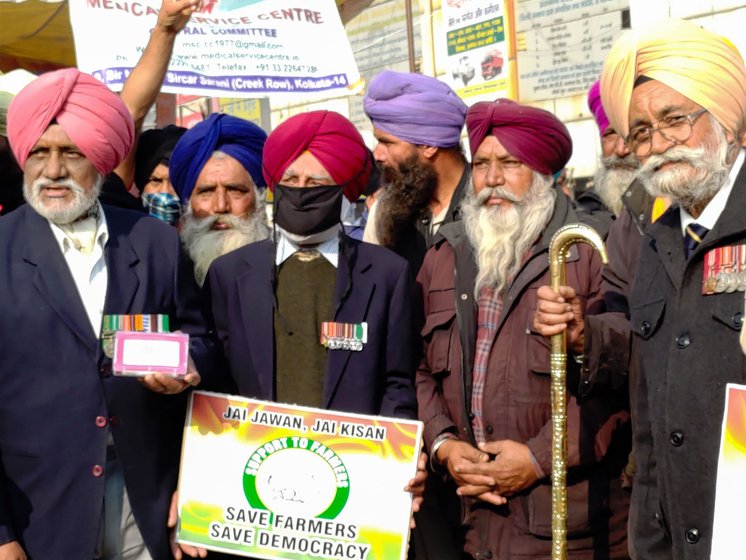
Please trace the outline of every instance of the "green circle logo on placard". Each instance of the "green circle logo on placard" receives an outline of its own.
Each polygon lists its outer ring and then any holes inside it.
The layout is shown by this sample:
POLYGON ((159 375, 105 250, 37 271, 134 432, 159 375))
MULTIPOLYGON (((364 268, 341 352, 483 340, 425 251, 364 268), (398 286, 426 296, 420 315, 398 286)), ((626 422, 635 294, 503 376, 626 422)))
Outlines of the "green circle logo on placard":
POLYGON ((341 459, 334 451, 314 439, 302 437, 280 437, 267 442, 256 448, 249 457, 243 472, 243 486, 245 497, 251 507, 289 515, 327 519, 335 519, 345 506, 349 497, 350 483, 348 471, 341 459))

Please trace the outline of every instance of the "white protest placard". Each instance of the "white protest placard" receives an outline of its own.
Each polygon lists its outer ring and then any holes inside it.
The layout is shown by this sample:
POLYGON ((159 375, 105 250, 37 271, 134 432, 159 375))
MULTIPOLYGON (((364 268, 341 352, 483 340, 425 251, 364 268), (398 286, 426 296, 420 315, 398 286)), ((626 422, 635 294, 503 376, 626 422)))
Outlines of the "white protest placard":
MULTIPOLYGON (((309 98, 356 93, 362 87, 356 64, 334 0, 205 0, 200 11, 194 14, 177 39, 162 91, 166 92, 209 96, 262 97, 274 94, 300 94, 309 98)), ((115 91, 119 91, 143 52, 156 21, 160 0, 70 0, 70 14, 79 68, 99 79, 115 91)))
POLYGON ((298 560, 317 559, 377 560, 406 560, 407 554, 412 498, 403 488, 416 473, 421 446, 422 423, 417 421, 351 414, 254 400, 235 396, 197 391, 192 394, 186 419, 180 471, 178 542, 253 558, 298 560))
POLYGON ((718 462, 711 556, 712 560, 743 560, 746 556, 746 538, 744 534, 744 524, 743 511, 746 500, 746 486, 743 481, 746 470, 746 386, 728 382, 726 386, 725 403, 721 436, 721 442, 718 462))

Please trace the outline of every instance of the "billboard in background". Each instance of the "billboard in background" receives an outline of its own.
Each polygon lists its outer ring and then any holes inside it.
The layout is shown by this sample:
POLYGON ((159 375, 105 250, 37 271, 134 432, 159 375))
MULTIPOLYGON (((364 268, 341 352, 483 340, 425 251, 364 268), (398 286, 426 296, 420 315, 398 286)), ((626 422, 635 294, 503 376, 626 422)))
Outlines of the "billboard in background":
POLYGON ((447 72, 444 78, 467 104, 483 100, 493 100, 500 97, 511 97, 512 90, 510 80, 511 72, 509 56, 509 19, 506 13, 506 3, 501 0, 484 1, 480 0, 444 0, 442 5, 447 58, 445 65, 447 72))
POLYGON ((585 94, 594 81, 599 78, 605 59, 614 42, 629 25, 629 0, 515 0, 516 45, 518 68, 518 96, 521 102, 531 102, 585 94))

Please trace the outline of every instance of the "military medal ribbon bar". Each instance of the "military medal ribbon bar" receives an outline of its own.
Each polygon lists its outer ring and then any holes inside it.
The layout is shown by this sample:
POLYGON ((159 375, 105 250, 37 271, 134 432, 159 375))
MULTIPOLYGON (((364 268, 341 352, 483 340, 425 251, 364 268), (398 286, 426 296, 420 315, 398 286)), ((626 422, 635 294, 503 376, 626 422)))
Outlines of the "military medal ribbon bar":
POLYGON ((325 347, 331 350, 340 350, 362 351, 365 343, 367 343, 367 323, 363 322, 358 324, 331 322, 322 322, 321 326, 320 343, 325 347))

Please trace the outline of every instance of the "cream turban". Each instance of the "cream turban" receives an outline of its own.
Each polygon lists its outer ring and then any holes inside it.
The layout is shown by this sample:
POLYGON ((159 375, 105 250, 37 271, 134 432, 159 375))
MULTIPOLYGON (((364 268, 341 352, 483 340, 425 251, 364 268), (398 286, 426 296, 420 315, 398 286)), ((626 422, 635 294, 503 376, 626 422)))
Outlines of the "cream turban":
POLYGON ((670 20, 645 30, 628 32, 617 40, 606 59, 601 76, 601 91, 602 103, 614 129, 626 137, 629 132, 629 109, 634 84, 638 77, 643 76, 659 81, 707 109, 726 129, 735 134, 743 129, 746 122, 746 70, 743 59, 734 45, 721 36, 706 30, 691 22, 679 20, 670 20))

